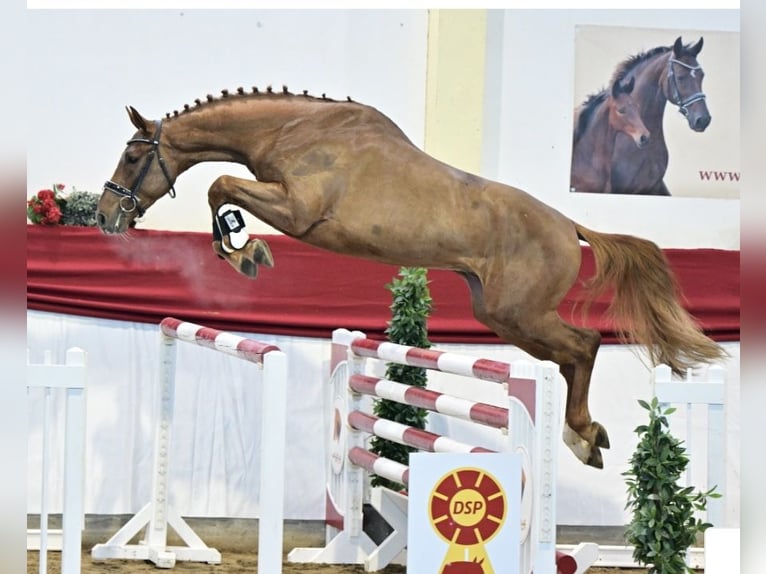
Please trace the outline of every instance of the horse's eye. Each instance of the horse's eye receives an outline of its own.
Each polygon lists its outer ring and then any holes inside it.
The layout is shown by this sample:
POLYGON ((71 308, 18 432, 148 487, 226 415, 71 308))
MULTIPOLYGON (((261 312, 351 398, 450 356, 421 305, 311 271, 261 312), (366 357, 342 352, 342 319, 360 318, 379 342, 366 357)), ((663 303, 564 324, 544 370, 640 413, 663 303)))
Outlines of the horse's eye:
POLYGON ((126 162, 130 164, 134 164, 137 163, 139 158, 136 156, 132 156, 126 152, 125 154, 125 158, 126 162))
POLYGON ((617 109, 617 111, 620 115, 624 115, 627 111, 627 108, 623 107, 621 107, 617 109))

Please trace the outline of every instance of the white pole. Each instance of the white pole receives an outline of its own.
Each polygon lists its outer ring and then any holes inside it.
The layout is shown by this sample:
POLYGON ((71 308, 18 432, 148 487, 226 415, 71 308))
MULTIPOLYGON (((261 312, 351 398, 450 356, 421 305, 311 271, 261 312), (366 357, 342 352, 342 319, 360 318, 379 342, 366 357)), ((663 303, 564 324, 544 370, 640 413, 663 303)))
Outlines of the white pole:
POLYGON ((166 562, 166 567, 172 567, 174 563, 174 556, 166 554, 168 515, 168 480, 171 433, 173 421, 176 354, 176 339, 164 336, 161 337, 158 409, 156 416, 158 421, 155 432, 154 470, 152 484, 151 515, 145 536, 145 542, 148 547, 162 554, 161 559, 166 562))
MULTIPOLYGON (((724 402, 725 404, 725 370, 719 366, 711 366, 708 371, 708 380, 710 384, 718 385, 721 390, 721 396, 719 401, 709 401, 708 406, 708 430, 707 439, 708 443, 707 488, 717 487, 716 493, 723 494, 727 493, 726 484, 726 424, 724 402)), ((707 500, 707 521, 720 528, 725 526, 725 497, 707 500)))
MULTIPOLYGON (((83 507, 84 489, 85 424, 85 376, 78 387, 70 386, 66 389, 66 403, 64 473, 63 485, 65 494, 63 506, 62 525, 62 545, 61 574, 80 574, 82 545, 82 536, 84 513, 83 507)), ((85 352, 78 348, 70 348, 66 354, 66 366, 86 366, 85 352)))
POLYGON ((263 362, 263 383, 261 417, 261 439, 260 476, 258 548, 258 573, 263 574, 279 574, 282 570, 285 460, 286 446, 287 360, 285 354, 279 350, 266 353, 263 362))
MULTIPOLYGON (((40 530, 40 543, 39 574, 47 574, 48 525, 48 478, 49 456, 49 433, 50 405, 51 387, 45 387, 43 393, 43 417, 42 440, 42 472, 41 495, 40 530)), ((44 352, 44 365, 52 365, 52 356, 50 350, 44 352)))

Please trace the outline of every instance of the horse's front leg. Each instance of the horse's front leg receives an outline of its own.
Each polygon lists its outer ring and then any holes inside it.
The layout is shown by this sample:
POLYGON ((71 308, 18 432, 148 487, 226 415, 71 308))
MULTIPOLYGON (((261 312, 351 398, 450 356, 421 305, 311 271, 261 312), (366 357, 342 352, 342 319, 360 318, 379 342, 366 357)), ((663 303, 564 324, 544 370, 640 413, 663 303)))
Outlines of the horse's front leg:
POLYGON ((251 239, 245 228, 245 224, 240 211, 232 206, 240 207, 262 220, 271 224, 289 216, 285 191, 281 183, 261 182, 221 175, 211 186, 208 193, 208 198, 213 220, 213 240, 212 245, 214 252, 224 259, 243 275, 253 278, 257 276, 259 265, 273 267, 274 261, 267 243, 261 239, 251 239))

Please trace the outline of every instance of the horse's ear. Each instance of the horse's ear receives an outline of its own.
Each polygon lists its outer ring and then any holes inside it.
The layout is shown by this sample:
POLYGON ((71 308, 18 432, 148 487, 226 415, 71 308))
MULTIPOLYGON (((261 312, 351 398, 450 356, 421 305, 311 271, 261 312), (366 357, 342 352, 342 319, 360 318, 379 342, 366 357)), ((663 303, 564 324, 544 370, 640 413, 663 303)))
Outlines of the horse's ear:
POLYGON ((703 45, 704 38, 700 37, 699 41, 689 49, 692 56, 696 57, 702 49, 703 45))
POLYGON ((618 98, 620 94, 629 94, 633 91, 635 83, 635 77, 631 76, 630 80, 624 83, 620 80, 613 82, 612 87, 611 94, 614 99, 618 98))
POLYGON ((677 57, 680 57, 682 53, 683 49, 683 45, 682 38, 680 35, 675 41, 673 48, 674 55, 677 57))
POLYGON ((126 106, 127 111, 130 119, 133 125, 139 130, 145 133, 149 133, 149 122, 144 118, 141 115, 136 109, 131 106, 126 106))

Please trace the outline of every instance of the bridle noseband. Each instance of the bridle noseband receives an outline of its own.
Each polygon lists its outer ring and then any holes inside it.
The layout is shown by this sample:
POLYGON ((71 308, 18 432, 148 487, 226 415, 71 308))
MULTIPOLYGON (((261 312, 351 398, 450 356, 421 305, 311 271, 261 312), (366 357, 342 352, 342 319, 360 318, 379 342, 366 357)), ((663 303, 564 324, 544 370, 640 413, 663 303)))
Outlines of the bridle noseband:
POLYGON ((695 77, 695 72, 703 70, 700 65, 694 66, 689 65, 681 61, 671 57, 668 61, 668 71, 669 83, 673 92, 673 96, 676 101, 668 98, 674 105, 678 106, 679 110, 684 116, 688 115, 688 107, 698 101, 706 99, 704 92, 697 92, 682 100, 678 87, 677 81, 672 64, 677 64, 689 70, 692 77, 695 77))
POLYGON ((142 217, 146 210, 140 206, 137 195, 141 185, 151 166, 155 154, 159 164, 169 186, 169 194, 171 198, 175 198, 176 194, 173 183, 159 149, 160 138, 162 125, 162 120, 158 120, 157 128, 155 133, 151 139, 141 138, 134 138, 128 141, 126 145, 134 143, 144 143, 152 145, 152 148, 147 155, 143 165, 138 175, 130 188, 127 188, 108 179, 104 184, 104 191, 109 191, 120 196, 119 207, 125 213, 138 212, 138 217, 142 217))

